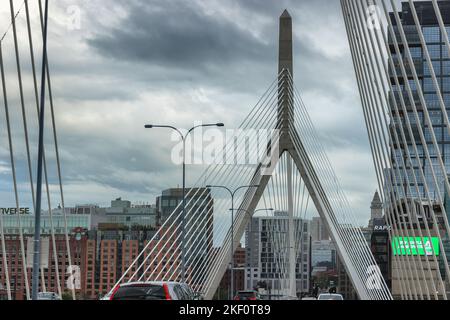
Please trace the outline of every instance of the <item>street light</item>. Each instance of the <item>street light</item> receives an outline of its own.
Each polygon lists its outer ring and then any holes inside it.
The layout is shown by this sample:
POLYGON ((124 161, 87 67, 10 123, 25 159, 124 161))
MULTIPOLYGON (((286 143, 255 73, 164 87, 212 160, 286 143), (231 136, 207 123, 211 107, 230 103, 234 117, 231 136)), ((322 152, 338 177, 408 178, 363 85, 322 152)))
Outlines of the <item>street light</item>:
POLYGON ((220 186, 208 185, 205 187, 209 189, 216 188, 223 189, 229 192, 231 196, 232 207, 231 210, 232 214, 231 231, 231 269, 230 274, 231 282, 230 287, 231 285, 230 292, 230 300, 233 300, 234 296, 234 241, 234 197, 239 190, 243 189, 258 188, 259 186, 260 185, 255 185, 241 186, 236 189, 233 191, 227 187, 225 186, 220 186))
MULTIPOLYGON (((253 214, 258 213, 256 212, 267 211, 265 212, 270 211, 275 211, 275 209, 271 208, 266 208, 262 209, 259 209, 254 211, 253 214)), ((243 211, 247 214, 250 215, 250 212, 249 211, 245 209, 240 208, 235 210, 239 211, 243 211)), ((230 211, 232 210, 231 208, 230 211)))
POLYGON ((185 197, 186 183, 185 185, 186 177, 186 140, 189 135, 197 128, 211 127, 222 127, 226 126, 222 123, 218 123, 214 124, 207 124, 195 126, 193 127, 185 134, 182 133, 181 130, 173 126, 165 125, 145 125, 145 129, 153 129, 155 128, 170 129, 178 133, 181 138, 183 142, 183 173, 182 202, 183 202, 182 207, 182 268, 182 281, 185 282, 186 280, 186 268, 185 264, 186 260, 185 253, 185 231, 186 201, 185 197))
MULTIPOLYGON (((276 210, 272 208, 263 208, 265 209, 261 209, 255 210, 253 213, 253 217, 257 212, 261 212, 263 211, 270 212, 268 211, 272 212, 276 210)), ((251 217, 252 217, 251 213, 248 210, 244 209, 237 209, 237 211, 243 211, 248 215, 251 217)), ((252 232, 251 228, 250 230, 250 232, 252 232)), ((232 210, 231 208, 230 211, 232 210)), ((249 226, 251 227, 251 225, 249 226)))

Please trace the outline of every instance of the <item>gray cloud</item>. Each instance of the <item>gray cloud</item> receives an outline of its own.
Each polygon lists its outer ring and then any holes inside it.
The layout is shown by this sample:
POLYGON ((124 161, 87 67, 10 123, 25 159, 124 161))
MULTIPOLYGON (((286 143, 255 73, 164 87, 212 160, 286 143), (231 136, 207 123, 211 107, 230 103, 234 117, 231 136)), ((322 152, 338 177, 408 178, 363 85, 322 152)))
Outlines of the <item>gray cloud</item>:
POLYGON ((264 54, 268 46, 256 39, 247 31, 241 30, 231 22, 222 20, 218 17, 205 15, 195 2, 153 0, 149 6, 148 1, 131 1, 128 6, 128 15, 124 23, 102 35, 98 34, 87 42, 95 48, 104 56, 120 60, 129 60, 163 66, 167 68, 188 68, 196 70, 207 69, 212 65, 223 67, 238 60, 255 60, 268 59, 264 54), (155 11, 155 6, 162 9, 155 11))

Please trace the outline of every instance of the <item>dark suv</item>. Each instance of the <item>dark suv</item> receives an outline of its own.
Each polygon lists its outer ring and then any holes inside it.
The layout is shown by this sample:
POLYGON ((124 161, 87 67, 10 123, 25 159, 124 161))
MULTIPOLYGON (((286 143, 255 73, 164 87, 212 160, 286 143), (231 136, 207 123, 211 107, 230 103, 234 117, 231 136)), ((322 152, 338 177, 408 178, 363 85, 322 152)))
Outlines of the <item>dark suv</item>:
POLYGON ((257 291, 241 291, 235 296, 234 300, 237 301, 251 301, 262 300, 261 296, 260 295, 257 291))
POLYGON ((173 282, 136 282, 132 283, 122 284, 116 287, 110 297, 110 300, 197 300, 198 296, 194 292, 189 285, 173 282))

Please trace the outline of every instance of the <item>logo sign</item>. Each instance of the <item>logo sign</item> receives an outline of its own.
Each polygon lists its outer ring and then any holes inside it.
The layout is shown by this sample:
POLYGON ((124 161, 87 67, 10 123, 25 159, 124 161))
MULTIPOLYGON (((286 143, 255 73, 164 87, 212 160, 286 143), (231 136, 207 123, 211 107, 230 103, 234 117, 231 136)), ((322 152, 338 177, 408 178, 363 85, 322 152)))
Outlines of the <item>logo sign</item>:
POLYGON ((391 228, 389 226, 385 225, 379 226, 375 225, 374 227, 374 231, 377 232, 383 232, 391 230, 391 228))
POLYGON ((432 237, 431 240, 427 237, 422 238, 420 237, 394 237, 392 244, 393 251, 394 255, 399 256, 432 256, 434 251, 435 256, 439 256, 440 254, 439 238, 435 237, 432 237))
POLYGON ((78 30, 82 29, 81 28, 81 9, 80 7, 75 5, 70 5, 72 6, 67 7, 67 27, 69 31, 78 30))
POLYGON ((24 215, 28 215, 31 213, 30 208, 0 208, 0 214, 5 215, 14 215, 19 214, 24 215))
POLYGON ((373 231, 376 232, 386 232, 391 230, 391 228, 388 224, 387 226, 385 219, 381 218, 379 218, 373 220, 373 231))

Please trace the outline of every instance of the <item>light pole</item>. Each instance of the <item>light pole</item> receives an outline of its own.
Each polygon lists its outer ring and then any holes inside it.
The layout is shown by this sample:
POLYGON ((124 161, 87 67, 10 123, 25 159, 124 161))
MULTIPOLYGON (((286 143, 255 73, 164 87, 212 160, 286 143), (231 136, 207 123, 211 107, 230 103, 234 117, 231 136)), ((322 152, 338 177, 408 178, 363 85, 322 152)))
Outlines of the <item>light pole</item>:
MULTIPOLYGON (((41 212, 42 190, 42 179, 44 155, 44 137, 45 115, 45 104, 46 82, 47 52, 48 14, 48 0, 46 0, 44 10, 43 42, 42 69, 40 101, 39 124, 38 160, 35 210, 34 248, 33 259, 32 282, 32 300, 37 300, 39 291, 39 277, 41 253, 40 244, 41 246, 41 212)), ((15 25, 13 22, 13 26, 15 29, 15 25)), ((11 8, 12 6, 12 0, 11 2, 11 8)))
MULTIPOLYGON (((254 211, 253 214, 254 215, 258 212, 266 211, 267 212, 272 212, 276 210, 272 208, 265 208, 263 209, 259 209, 254 211)), ((252 216, 250 212, 248 210, 244 209, 237 209, 237 211, 243 211, 252 218, 252 216)), ((252 230, 250 230, 250 233, 252 233, 252 230)), ((230 211, 232 210, 231 208, 230 211)), ((251 221, 249 222, 251 223, 251 221)), ((251 226, 251 224, 249 225, 251 226)))
POLYGON ((227 187, 223 186, 208 185, 205 187, 209 189, 216 188, 223 189, 229 192, 231 196, 231 201, 232 205, 231 212, 232 212, 231 219, 231 262, 230 279, 231 277, 230 286, 230 300, 233 300, 234 296, 234 198, 237 192, 243 189, 258 188, 259 186, 260 185, 255 185, 241 186, 237 188, 233 191, 227 187))
POLYGON ((211 127, 224 127, 224 123, 217 123, 215 124, 207 124, 195 126, 188 130, 186 134, 183 134, 180 129, 173 126, 165 125, 145 125, 145 129, 163 128, 161 129, 170 129, 178 133, 181 138, 183 143, 183 147, 182 180, 182 245, 182 282, 186 282, 186 268, 185 261, 186 263, 185 244, 185 236, 186 204, 186 157, 186 140, 189 135, 197 128, 211 127))

